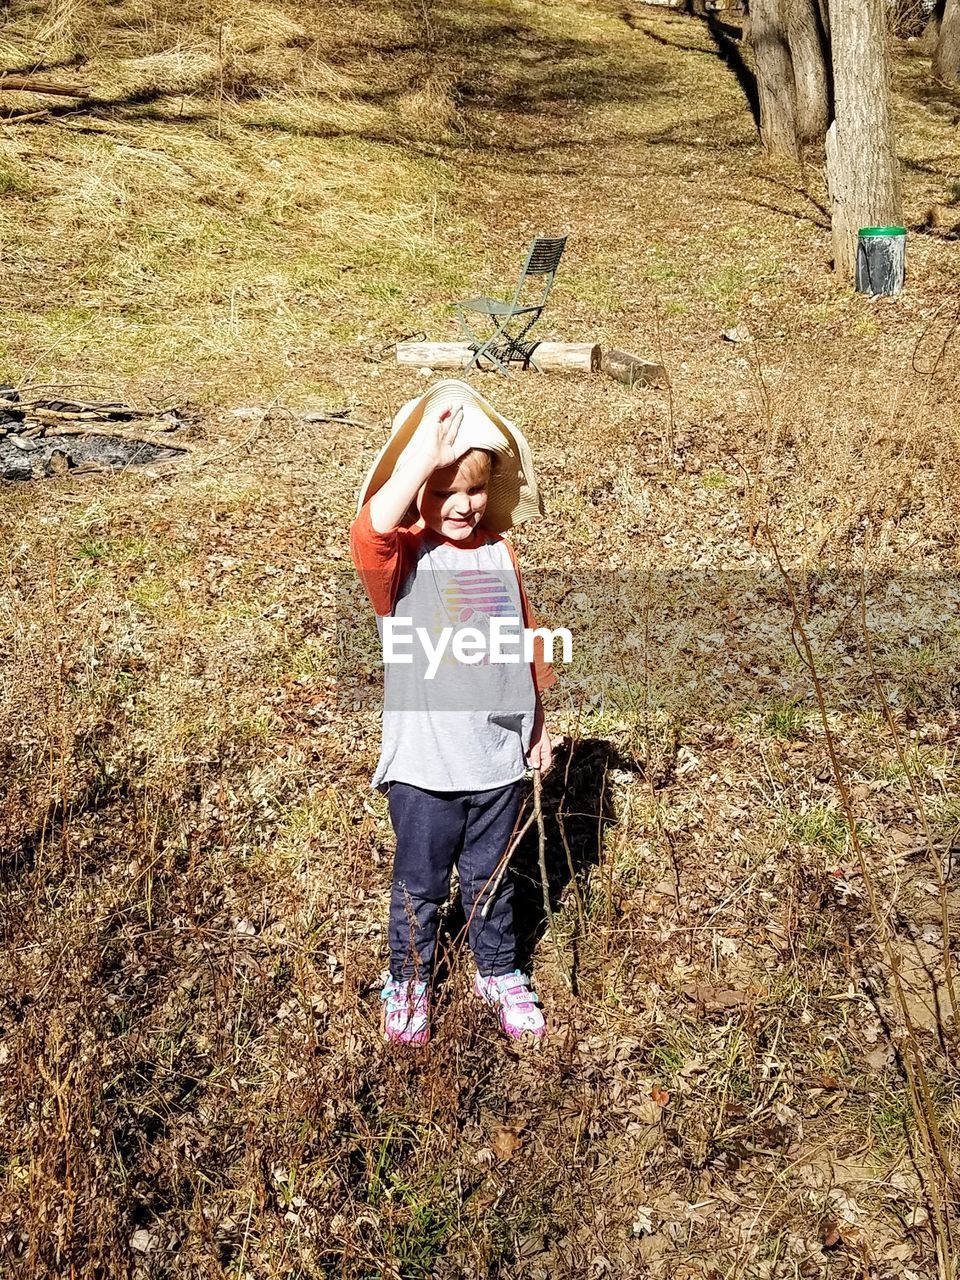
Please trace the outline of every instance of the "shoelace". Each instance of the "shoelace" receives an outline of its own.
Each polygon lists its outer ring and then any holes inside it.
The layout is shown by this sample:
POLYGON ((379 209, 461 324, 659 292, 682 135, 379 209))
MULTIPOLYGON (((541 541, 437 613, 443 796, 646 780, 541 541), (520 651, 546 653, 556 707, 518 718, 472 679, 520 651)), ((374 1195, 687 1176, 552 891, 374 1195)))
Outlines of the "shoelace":
POLYGON ((504 1007, 512 1008, 533 1007, 539 1003, 539 997, 528 988, 512 988, 502 992, 501 1001, 504 1007))
POLYGON ((540 1003, 538 995, 530 989, 528 977, 522 974, 509 974, 501 977, 489 980, 494 988, 501 1003, 505 1007, 514 1008, 526 1005, 535 1005, 540 1003))

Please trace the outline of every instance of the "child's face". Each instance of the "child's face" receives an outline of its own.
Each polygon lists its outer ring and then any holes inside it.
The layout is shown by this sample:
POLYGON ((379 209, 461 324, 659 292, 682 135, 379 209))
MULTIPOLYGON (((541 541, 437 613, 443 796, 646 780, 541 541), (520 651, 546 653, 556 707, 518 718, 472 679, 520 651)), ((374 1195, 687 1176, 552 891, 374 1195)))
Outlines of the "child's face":
POLYGON ((479 450, 472 450, 455 463, 434 471, 422 487, 418 496, 419 512, 427 527, 449 540, 458 541, 469 539, 481 521, 487 507, 490 464, 489 454, 479 450))

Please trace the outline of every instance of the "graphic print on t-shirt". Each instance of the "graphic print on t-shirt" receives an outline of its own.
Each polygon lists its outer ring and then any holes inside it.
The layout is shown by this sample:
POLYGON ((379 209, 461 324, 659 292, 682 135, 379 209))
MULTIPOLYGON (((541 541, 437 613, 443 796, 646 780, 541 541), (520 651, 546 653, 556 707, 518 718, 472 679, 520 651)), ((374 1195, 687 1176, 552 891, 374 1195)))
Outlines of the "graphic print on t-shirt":
POLYGON ((516 616, 516 606, 500 574, 478 570, 452 572, 442 593, 450 620, 454 625, 477 625, 482 627, 491 617, 503 617, 516 616))
MULTIPOLYGON (((440 626, 452 626, 457 630, 468 627, 476 628, 489 640, 490 632, 489 623, 491 618, 517 618, 519 627, 519 607, 510 590, 503 572, 470 569, 443 573, 443 583, 439 592, 446 618, 438 619, 440 626)), ((449 646, 444 653, 443 662, 448 664, 456 661, 449 646)), ((487 666, 490 660, 487 653, 478 665, 487 666)))

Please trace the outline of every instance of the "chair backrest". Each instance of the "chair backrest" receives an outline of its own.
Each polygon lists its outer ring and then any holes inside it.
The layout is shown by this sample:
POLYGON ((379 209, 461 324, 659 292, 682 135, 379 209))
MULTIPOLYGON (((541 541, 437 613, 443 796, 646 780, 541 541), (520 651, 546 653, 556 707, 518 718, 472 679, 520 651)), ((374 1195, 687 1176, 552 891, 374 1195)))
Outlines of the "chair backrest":
POLYGON ((555 274, 568 237, 559 238, 536 238, 532 243, 528 252, 528 256, 523 270, 525 275, 555 274))
POLYGON ((526 281, 531 277, 544 277, 540 300, 534 304, 542 309, 545 305, 567 240, 565 237, 536 237, 531 244, 519 278, 512 306, 518 305, 526 281))

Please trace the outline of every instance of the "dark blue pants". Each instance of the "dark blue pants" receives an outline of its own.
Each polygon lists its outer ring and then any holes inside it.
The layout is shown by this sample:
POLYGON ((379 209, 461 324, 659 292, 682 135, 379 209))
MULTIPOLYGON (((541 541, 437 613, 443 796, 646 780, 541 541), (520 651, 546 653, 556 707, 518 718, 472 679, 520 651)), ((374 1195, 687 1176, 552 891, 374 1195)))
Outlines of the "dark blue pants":
POLYGON ((389 923, 390 969, 394 979, 407 979, 416 972, 428 981, 433 970, 439 912, 448 895, 453 866, 458 866, 462 904, 468 921, 469 944, 481 976, 498 976, 512 971, 516 964, 511 875, 505 875, 484 919, 481 913, 489 898, 492 879, 511 839, 519 812, 522 785, 519 781, 502 788, 473 792, 435 792, 392 781, 387 796, 397 842, 389 923))

